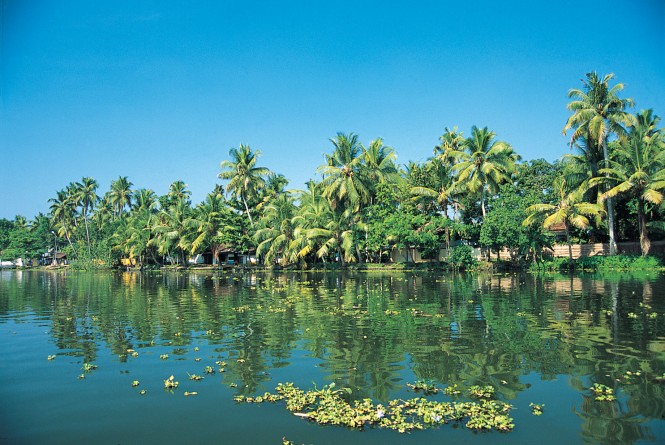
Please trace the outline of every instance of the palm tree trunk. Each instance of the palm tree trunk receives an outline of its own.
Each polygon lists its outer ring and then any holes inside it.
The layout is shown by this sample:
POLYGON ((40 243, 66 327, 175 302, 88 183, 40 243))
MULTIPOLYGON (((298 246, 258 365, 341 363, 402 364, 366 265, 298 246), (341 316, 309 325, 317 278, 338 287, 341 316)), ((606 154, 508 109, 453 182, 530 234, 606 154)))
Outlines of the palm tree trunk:
POLYGON ((91 249, 89 233, 87 216, 87 212, 84 212, 84 220, 86 231, 86 238, 88 247, 89 257, 90 258, 92 257, 91 253, 91 249))
POLYGON ((246 199, 243 197, 245 196, 241 196, 242 200, 246 210, 247 215, 249 219, 251 227, 253 227, 253 221, 251 216, 250 213, 246 199))
POLYGON ((644 204, 643 199, 638 197, 637 211, 638 213, 638 221, 640 237, 640 243, 642 254, 642 256, 647 256, 649 252, 651 243, 648 237, 646 222, 646 218, 644 212, 644 204))
MULTIPOLYGON (((612 256, 616 254, 616 242, 614 226, 614 207, 613 198, 608 198, 607 201, 608 225, 609 243, 609 254, 612 256)), ((605 167, 609 167, 609 157, 607 143, 607 137, 605 136, 602 141, 603 153, 604 158, 605 162, 605 167)), ((610 178, 608 174, 606 174, 606 178, 610 178)), ((609 186, 606 186, 606 192, 609 188, 609 186)))
POLYGON ((569 269, 572 269, 573 263, 572 244, 571 244, 569 228, 566 222, 565 227, 566 239, 567 241, 569 253, 569 269))

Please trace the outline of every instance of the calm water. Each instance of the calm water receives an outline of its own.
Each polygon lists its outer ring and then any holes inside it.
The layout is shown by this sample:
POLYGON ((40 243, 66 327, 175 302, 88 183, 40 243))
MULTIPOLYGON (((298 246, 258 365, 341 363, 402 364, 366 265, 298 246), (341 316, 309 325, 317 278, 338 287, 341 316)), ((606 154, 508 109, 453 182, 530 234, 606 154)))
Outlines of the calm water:
POLYGON ((230 443, 280 444, 283 436, 297 444, 329 444, 554 443, 665 443, 665 385, 657 380, 665 371, 665 277, 659 274, 597 276, 465 275, 418 275, 397 273, 329 274, 320 273, 216 275, 164 273, 105 273, 0 271, 0 444, 101 444, 230 443), (278 382, 291 381, 305 390, 331 383, 352 389, 354 397, 369 397, 379 402, 414 396, 405 385, 419 379, 429 380, 442 388, 456 383, 461 389, 477 384, 495 386, 497 397, 513 405, 514 432, 477 433, 452 425, 406 434, 376 429, 362 432, 315 425, 290 414, 282 405, 237 405, 232 396, 271 392, 278 382), (594 382, 610 386, 618 393, 616 402, 596 402, 588 389, 594 382), (206 365, 218 369, 217 361, 226 361, 225 372, 206 375, 203 381, 189 381, 188 374, 203 375, 206 365), (163 381, 172 375, 181 383, 175 391, 165 391, 163 381), (533 416, 528 406, 531 402, 545 404, 543 416, 533 416), (83 363, 94 363, 99 368, 84 374, 83 363), (199 393, 185 398, 184 391, 199 393), (626 378, 627 371, 641 375, 626 378))

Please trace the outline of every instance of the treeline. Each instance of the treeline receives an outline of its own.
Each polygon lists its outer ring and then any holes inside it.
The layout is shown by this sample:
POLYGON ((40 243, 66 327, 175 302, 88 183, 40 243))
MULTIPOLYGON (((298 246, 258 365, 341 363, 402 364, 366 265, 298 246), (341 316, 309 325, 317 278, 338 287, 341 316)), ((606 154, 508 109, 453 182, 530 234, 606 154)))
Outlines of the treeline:
POLYGON ((436 257, 441 247, 450 247, 452 240, 464 240, 463 246, 453 248, 452 262, 461 267, 468 258, 468 245, 482 246, 492 253, 508 247, 516 260, 538 261, 555 240, 555 233, 563 234, 568 243, 609 241, 612 254, 618 240, 640 240, 644 256, 650 251, 650 237, 661 237, 665 211, 661 202, 665 185, 665 137, 658 117, 649 109, 632 114, 633 100, 619 97, 624 85, 611 85, 613 77, 588 73, 580 89, 569 90, 571 115, 561 130, 570 136, 571 152, 552 164, 542 159, 525 162, 508 142, 502 141, 489 128, 472 127, 467 137, 456 127, 445 130, 427 162, 398 165, 396 152, 379 138, 364 145, 354 133, 335 135, 324 163, 313 172, 321 179, 308 181, 306 190, 289 190, 287 178, 259 165, 260 151, 243 144, 230 150, 228 159, 221 163, 221 181, 200 204, 193 205, 186 184, 175 180, 166 195, 158 196, 150 189, 135 189, 127 177, 119 177, 102 196, 93 177, 71 183, 49 200, 50 212, 29 222, 18 215, 14 221, 0 220, 0 246, 3 258, 36 257, 57 242, 77 264, 116 264, 119 258, 134 257, 139 263, 173 261, 184 263, 193 254, 208 252, 217 257, 224 249, 256 254, 263 264, 302 265, 317 262, 381 262, 387 260, 392 248, 418 248, 425 257, 436 257))

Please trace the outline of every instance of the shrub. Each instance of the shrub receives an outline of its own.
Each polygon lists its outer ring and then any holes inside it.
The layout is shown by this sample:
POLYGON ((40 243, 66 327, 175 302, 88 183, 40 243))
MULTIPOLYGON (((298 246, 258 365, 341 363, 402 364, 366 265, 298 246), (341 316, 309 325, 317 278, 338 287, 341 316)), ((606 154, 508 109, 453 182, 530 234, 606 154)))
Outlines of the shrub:
POLYGON ((448 262, 452 268, 457 269, 470 269, 474 267, 478 264, 477 260, 473 257, 473 251, 471 247, 467 245, 460 245, 452 248, 448 258, 448 262))

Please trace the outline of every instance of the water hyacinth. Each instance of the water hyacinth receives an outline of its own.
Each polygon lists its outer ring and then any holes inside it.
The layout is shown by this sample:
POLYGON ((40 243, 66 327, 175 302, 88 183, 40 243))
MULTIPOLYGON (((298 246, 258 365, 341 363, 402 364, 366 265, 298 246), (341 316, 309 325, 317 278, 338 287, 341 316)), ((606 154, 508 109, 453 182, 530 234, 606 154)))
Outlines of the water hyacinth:
POLYGON ((510 431, 514 427, 513 420, 508 416, 512 406, 501 401, 482 399, 478 402, 441 402, 428 400, 422 397, 405 400, 391 400, 387 406, 376 404, 370 399, 349 401, 350 390, 346 388, 334 390, 334 383, 319 389, 304 391, 290 383, 279 383, 276 389, 276 394, 268 393, 255 397, 238 396, 233 399, 239 403, 284 402, 287 409, 295 415, 320 424, 329 425, 339 425, 354 429, 362 429, 366 427, 374 427, 391 429, 403 433, 449 423, 463 423, 468 429, 485 430, 510 431))

